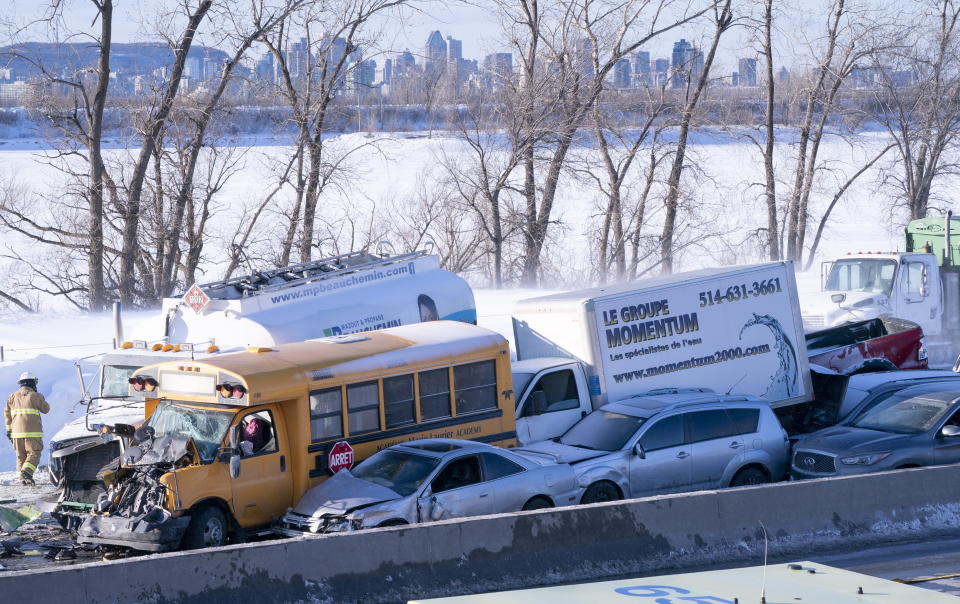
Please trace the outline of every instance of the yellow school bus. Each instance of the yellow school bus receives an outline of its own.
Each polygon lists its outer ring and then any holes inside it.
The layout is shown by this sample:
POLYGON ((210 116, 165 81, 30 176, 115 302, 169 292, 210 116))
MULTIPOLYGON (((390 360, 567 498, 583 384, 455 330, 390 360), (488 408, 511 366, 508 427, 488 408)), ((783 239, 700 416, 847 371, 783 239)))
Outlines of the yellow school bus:
MULTIPOLYGON (((515 444, 515 408, 507 340, 490 330, 459 322, 437 321, 226 354, 201 361, 176 360, 143 367, 130 378, 131 395, 145 399, 146 420, 131 438, 107 493, 80 527, 78 541, 153 551, 223 544, 231 533, 241 537, 281 516, 305 491, 342 468, 347 468, 390 444, 421 438, 465 438, 507 447, 515 444), (143 502, 162 502, 162 513, 143 502)), ((116 431, 133 433, 131 427, 117 427, 116 431)))

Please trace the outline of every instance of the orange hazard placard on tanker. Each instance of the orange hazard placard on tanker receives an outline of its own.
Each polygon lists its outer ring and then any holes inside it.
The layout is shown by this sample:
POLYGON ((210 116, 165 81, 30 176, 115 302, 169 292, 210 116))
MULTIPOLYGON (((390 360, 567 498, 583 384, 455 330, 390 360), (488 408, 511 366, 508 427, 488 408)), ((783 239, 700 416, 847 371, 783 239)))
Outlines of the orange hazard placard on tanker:
POLYGON ((342 469, 351 469, 354 463, 354 451, 350 444, 345 441, 339 441, 331 448, 328 457, 328 466, 331 473, 335 474, 342 469))

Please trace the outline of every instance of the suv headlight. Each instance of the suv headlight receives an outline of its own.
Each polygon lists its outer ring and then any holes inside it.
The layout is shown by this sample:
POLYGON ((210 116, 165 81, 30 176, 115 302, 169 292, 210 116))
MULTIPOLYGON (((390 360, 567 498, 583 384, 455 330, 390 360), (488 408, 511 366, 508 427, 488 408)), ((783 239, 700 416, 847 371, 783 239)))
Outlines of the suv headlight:
POLYGON ((885 452, 881 453, 877 453, 841 458, 841 463, 848 465, 872 465, 890 456, 893 452, 885 452))

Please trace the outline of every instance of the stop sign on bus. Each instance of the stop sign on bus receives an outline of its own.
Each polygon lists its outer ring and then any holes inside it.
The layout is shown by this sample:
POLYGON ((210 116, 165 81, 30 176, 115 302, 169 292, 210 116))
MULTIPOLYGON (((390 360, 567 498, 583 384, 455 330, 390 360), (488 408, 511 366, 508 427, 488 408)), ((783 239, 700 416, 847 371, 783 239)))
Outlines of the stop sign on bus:
POLYGON ((330 450, 328 456, 328 466, 331 473, 335 474, 342 469, 351 469, 354 463, 354 450, 348 442, 344 441, 338 441, 330 450))

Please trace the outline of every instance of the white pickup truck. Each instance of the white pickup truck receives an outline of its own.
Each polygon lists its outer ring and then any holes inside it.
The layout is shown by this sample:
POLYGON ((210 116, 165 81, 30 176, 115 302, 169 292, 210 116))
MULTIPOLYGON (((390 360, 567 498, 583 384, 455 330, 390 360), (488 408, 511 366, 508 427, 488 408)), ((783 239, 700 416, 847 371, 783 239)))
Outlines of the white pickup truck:
POLYGON ((518 301, 514 311, 514 339, 518 361, 513 366, 518 438, 522 445, 558 436, 579 419, 605 403, 652 391, 665 392, 691 388, 756 395, 767 399, 776 407, 809 401, 813 394, 792 262, 781 262, 746 266, 722 267, 638 280, 634 282, 575 291, 518 301))

